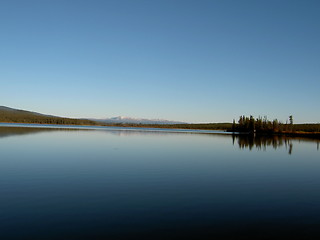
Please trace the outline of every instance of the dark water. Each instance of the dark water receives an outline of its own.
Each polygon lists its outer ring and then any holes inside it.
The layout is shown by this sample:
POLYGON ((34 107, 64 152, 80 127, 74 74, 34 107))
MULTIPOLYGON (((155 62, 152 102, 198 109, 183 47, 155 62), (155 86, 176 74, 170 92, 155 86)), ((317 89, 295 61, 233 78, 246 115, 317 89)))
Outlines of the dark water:
POLYGON ((319 142, 312 140, 281 138, 251 138, 238 136, 211 134, 156 132, 96 129, 92 130, 0 127, 0 239, 163 239, 320 239, 320 159, 319 142))

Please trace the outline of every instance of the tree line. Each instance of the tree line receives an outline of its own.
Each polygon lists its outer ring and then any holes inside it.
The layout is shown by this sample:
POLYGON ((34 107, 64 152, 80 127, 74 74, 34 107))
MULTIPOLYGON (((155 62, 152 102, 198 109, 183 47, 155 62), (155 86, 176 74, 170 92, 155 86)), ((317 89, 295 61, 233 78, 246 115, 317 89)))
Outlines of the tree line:
POLYGON ((266 116, 262 118, 262 117, 255 118, 252 116, 248 117, 243 115, 239 117, 238 123, 236 123, 233 119, 232 129, 230 129, 234 132, 238 132, 259 133, 267 133, 288 132, 294 132, 295 130, 293 122, 293 117, 294 116, 290 115, 287 122, 286 120, 286 123, 283 123, 277 119, 271 120, 273 121, 269 120, 266 116))

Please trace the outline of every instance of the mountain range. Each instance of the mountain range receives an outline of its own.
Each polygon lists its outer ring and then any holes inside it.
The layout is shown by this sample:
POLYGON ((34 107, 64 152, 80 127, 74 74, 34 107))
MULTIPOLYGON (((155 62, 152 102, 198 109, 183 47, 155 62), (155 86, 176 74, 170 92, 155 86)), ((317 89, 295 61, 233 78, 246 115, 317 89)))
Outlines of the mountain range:
POLYGON ((156 124, 160 125, 171 124, 183 124, 183 122, 172 121, 160 119, 133 118, 120 116, 116 117, 101 119, 90 119, 84 118, 80 119, 60 117, 56 116, 42 114, 40 113, 23 110, 16 109, 3 106, 0 106, 0 122, 8 122, 31 123, 36 123, 59 124, 77 124, 82 125, 86 124, 90 125, 109 124, 156 124))
POLYGON ((120 123, 139 124, 180 124, 185 124, 185 122, 172 121, 168 120, 160 119, 154 119, 136 118, 126 117, 122 116, 118 116, 118 117, 107 118, 103 119, 89 119, 91 120, 104 123, 113 123, 111 124, 120 123))

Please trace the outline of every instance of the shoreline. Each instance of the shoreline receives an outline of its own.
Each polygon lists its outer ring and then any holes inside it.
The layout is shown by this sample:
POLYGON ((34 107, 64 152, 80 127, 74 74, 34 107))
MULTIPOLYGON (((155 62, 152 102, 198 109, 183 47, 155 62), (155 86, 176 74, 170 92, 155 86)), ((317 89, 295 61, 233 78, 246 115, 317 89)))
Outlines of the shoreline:
POLYGON ((35 124, 39 125, 58 126, 71 126, 102 127, 117 127, 122 128, 120 127, 133 128, 154 128, 165 129, 163 128, 170 129, 175 129, 194 130, 198 130, 219 131, 223 131, 228 132, 227 129, 229 128, 218 128, 202 127, 198 127, 198 128, 194 125, 215 125, 232 124, 230 123, 197 123, 191 124, 193 123, 187 124, 133 124, 129 123, 107 124, 98 124, 100 123, 89 125, 85 124, 81 125, 77 124, 54 124, 50 123, 22 122, 0 122, 0 124, 19 124, 30 125, 35 124), (189 127, 183 127, 180 125, 185 125, 189 127))
POLYGON ((122 128, 127 128, 133 130, 140 129, 138 128, 145 129, 163 130, 165 129, 176 130, 180 130, 178 132, 185 130, 188 131, 198 131, 206 133, 216 133, 210 131, 216 131, 221 134, 240 135, 267 137, 283 136, 288 137, 299 137, 316 139, 320 139, 320 132, 307 132, 303 131, 289 132, 276 132, 272 133, 264 132, 257 133, 243 132, 234 132, 227 129, 218 129, 192 128, 192 125, 190 128, 176 127, 172 125, 145 125, 139 124, 135 125, 125 124, 119 124, 115 125, 109 124, 86 125, 68 124, 56 124, 34 123, 28 123, 6 122, 0 122, 0 124, 7 124, 12 126, 0 126, 1 127, 38 127, 43 128, 47 127, 52 128, 77 128, 82 129, 88 127, 92 128, 97 127, 97 128, 104 127, 109 127, 121 129, 122 128), (25 126, 18 126, 23 125, 25 126))
POLYGON ((126 126, 104 125, 75 125, 69 124, 71 125, 59 124, 49 124, 27 123, 8 123, 0 122, 0 127, 34 128, 51 129, 72 129, 77 130, 75 129, 82 130, 103 130, 108 129, 106 130, 127 131, 136 131, 161 132, 184 133, 190 133, 213 134, 217 134, 230 135, 232 134, 224 130, 200 129, 173 128, 162 126, 164 127, 144 126, 126 126))

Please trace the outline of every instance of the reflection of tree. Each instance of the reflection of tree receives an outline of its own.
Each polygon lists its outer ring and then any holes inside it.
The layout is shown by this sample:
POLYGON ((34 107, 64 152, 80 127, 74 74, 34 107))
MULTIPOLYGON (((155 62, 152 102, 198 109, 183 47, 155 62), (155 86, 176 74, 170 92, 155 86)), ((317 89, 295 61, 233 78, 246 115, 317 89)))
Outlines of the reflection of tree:
POLYGON ((289 151, 288 152, 290 156, 292 153, 292 148, 293 146, 291 142, 289 145, 289 151))
POLYGON ((273 135, 269 136, 265 135, 241 134, 234 134, 232 135, 233 141, 233 145, 237 142, 240 149, 246 149, 246 148, 251 150, 255 148, 259 150, 267 150, 267 148, 271 146, 272 148, 277 149, 281 147, 285 147, 288 151, 288 154, 292 155, 293 147, 293 143, 294 141, 298 141, 300 142, 301 140, 309 142, 313 142, 317 144, 317 149, 319 152, 319 148, 320 142, 318 139, 306 138, 294 137, 290 137, 283 135, 273 135))
POLYGON ((292 143, 292 139, 281 135, 277 136, 263 136, 255 135, 257 136, 251 135, 244 135, 240 134, 238 135, 233 135, 233 143, 234 143, 236 139, 240 149, 244 149, 247 148, 251 150, 255 148, 259 150, 266 150, 268 146, 272 146, 275 149, 277 149, 284 146, 289 149, 288 150, 288 154, 292 154, 293 145, 292 143))

